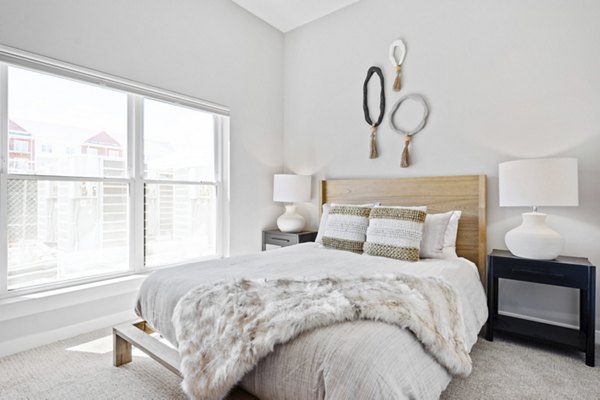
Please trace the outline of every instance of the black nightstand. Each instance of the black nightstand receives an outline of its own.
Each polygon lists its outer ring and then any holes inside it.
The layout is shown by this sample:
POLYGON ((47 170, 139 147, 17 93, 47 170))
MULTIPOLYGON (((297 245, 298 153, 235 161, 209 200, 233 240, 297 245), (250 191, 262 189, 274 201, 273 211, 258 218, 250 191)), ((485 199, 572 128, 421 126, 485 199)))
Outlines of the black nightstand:
POLYGON ((262 232, 262 250, 265 251, 267 244, 280 246, 283 247, 306 242, 314 242, 317 236, 317 232, 308 231, 296 233, 285 233, 278 230, 266 230, 262 232))
POLYGON ((595 298, 596 274, 595 267, 587 258, 581 258, 560 256, 556 259, 547 261, 526 259, 512 255, 509 251, 499 250, 493 250, 488 257, 488 286, 487 290, 489 313, 487 324, 486 339, 492 342, 494 330, 501 332, 531 338, 543 342, 568 346, 586 353, 586 365, 594 367, 595 349, 595 298), (574 329, 527 320, 498 314, 498 278, 580 289, 580 329, 574 329))

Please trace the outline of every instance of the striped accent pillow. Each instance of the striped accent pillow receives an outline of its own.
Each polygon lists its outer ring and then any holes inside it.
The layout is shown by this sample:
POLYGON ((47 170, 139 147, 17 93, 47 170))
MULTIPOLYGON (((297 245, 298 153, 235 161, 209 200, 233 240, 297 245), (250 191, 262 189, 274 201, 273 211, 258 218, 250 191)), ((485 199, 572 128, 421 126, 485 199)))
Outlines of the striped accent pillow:
POLYGON ((333 205, 329 208, 329 212, 322 240, 322 244, 327 247, 361 253, 363 250, 363 245, 365 241, 369 218, 372 208, 368 206, 338 205, 333 205))
POLYGON ((411 261, 418 261, 422 236, 423 228, 426 216, 426 207, 374 207, 370 213, 369 222, 364 248, 364 252, 369 255, 380 256, 402 260, 411 261))

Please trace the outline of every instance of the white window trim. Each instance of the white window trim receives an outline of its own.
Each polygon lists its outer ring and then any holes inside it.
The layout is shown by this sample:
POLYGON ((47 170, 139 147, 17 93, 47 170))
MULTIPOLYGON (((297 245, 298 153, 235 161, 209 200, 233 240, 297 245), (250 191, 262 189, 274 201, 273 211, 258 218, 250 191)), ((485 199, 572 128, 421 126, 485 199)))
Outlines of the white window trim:
POLYGON ((4 154, 8 148, 8 91, 3 89, 7 86, 8 76, 8 70, 6 64, 0 64, 0 150, 2 154, 0 157, 0 248, 0 296, 5 295, 8 291, 7 280, 8 282, 8 269, 7 260, 8 256, 7 229, 7 224, 8 220, 7 209, 8 201, 4 193, 7 193, 8 182, 6 173, 7 169, 7 160, 4 154))
POLYGON ((166 90, 30 53, 17 49, 0 45, 0 299, 4 299, 65 288, 72 287, 134 275, 144 275, 154 270, 229 256, 229 121, 217 116, 229 116, 229 109, 224 106, 166 90), (111 182, 127 183, 130 191, 129 202, 129 271, 63 281, 34 286, 8 290, 7 238, 7 190, 9 175, 10 179, 111 182), (128 139, 128 177, 120 178, 55 176, 20 174, 8 174, 7 163, 8 135, 8 101, 7 94, 8 64, 52 74, 60 77, 108 87, 127 93, 128 139), (217 247, 215 256, 202 257, 172 264, 149 267, 144 266, 144 207, 135 207, 136 204, 143 204, 144 183, 161 183, 207 185, 215 185, 217 201, 217 247), (135 146, 143 146, 143 119, 142 104, 144 97, 215 114, 215 182, 154 180, 143 178, 143 151, 135 146))
POLYGON ((64 77, 99 85, 138 95, 181 105, 186 105, 196 109, 200 109, 220 115, 229 116, 229 108, 223 105, 199 99, 179 93, 148 85, 135 81, 103 73, 98 71, 35 54, 11 47, 0 45, 0 61, 43 72, 47 72, 64 77))

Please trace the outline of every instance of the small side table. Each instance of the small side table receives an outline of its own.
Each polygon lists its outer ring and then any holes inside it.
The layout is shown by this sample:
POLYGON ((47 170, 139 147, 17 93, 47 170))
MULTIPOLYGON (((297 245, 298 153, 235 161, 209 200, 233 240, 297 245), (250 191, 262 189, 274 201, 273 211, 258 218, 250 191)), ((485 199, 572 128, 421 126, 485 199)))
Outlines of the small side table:
POLYGON ((267 244, 279 246, 284 247, 301 243, 308 242, 314 242, 317 236, 317 232, 310 231, 306 231, 297 233, 285 233, 278 230, 264 230, 262 233, 262 250, 265 251, 267 244))
POLYGON ((539 260, 525 259, 513 255, 508 251, 494 249, 488 257, 488 299, 489 315, 487 323, 486 339, 492 342, 494 331, 498 331, 534 339, 541 342, 564 345, 585 352, 585 364, 593 368, 595 361, 595 303, 596 273, 595 266, 586 258, 560 256, 554 260, 539 260), (502 315, 498 314, 498 278, 580 289, 580 329, 574 329, 502 315))

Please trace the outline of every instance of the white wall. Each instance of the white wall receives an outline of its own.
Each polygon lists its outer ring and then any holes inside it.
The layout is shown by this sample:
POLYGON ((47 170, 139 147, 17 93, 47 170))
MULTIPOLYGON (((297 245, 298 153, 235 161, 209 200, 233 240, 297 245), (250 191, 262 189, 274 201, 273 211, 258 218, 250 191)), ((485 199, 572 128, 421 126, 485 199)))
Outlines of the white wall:
MULTIPOLYGON (((317 226, 317 180, 325 178, 391 177, 441 175, 482 174, 488 175, 488 249, 505 248, 503 238, 506 231, 520 223, 521 208, 498 208, 497 167, 499 162, 518 158, 566 156, 579 158, 580 188, 580 206, 576 208, 548 208, 549 224, 563 234, 566 240, 564 254, 588 257, 595 265, 600 265, 600 51, 598 43, 600 35, 600 1, 519 1, 424 0, 419 1, 362 0, 358 3, 285 35, 284 78, 284 158, 286 169, 297 173, 316 174, 314 203, 303 210, 313 227, 317 226), (431 116, 427 128, 415 137, 411 149, 413 164, 408 170, 399 167, 402 138, 390 130, 386 118, 378 134, 380 158, 369 160, 369 129, 362 114, 362 86, 367 70, 373 64, 384 68, 388 109, 403 93, 422 92, 431 103, 431 116), (387 56, 389 43, 398 38, 404 38, 409 49, 404 68, 404 87, 399 95, 391 90, 395 72, 387 56)), ((502 285, 502 310, 569 324, 577 323, 577 295, 573 290, 509 283, 502 285)), ((373 100, 371 108, 376 117, 378 103, 373 100)))
MULTIPOLYGON (((0 44, 9 46, 191 96, 229 106, 231 111, 231 255, 260 250, 261 228, 269 226, 281 210, 272 200, 272 174, 282 170, 283 35, 230 1, 204 0, 136 0, 120 1, 66 0, 56 1, 34 0, 0 0, 0 44)), ((131 296, 123 296, 94 304, 94 318, 111 313, 132 309, 131 296)), ((87 318, 80 308, 65 308, 56 312, 54 319, 76 324, 87 318), (61 318, 71 311, 69 319, 61 318)), ((15 332, 20 338, 34 333, 37 328, 23 320, 15 332)), ((16 326, 17 322, 3 321, 0 326, 16 326)), ((0 339, 5 342, 14 339, 3 335, 0 339)))

